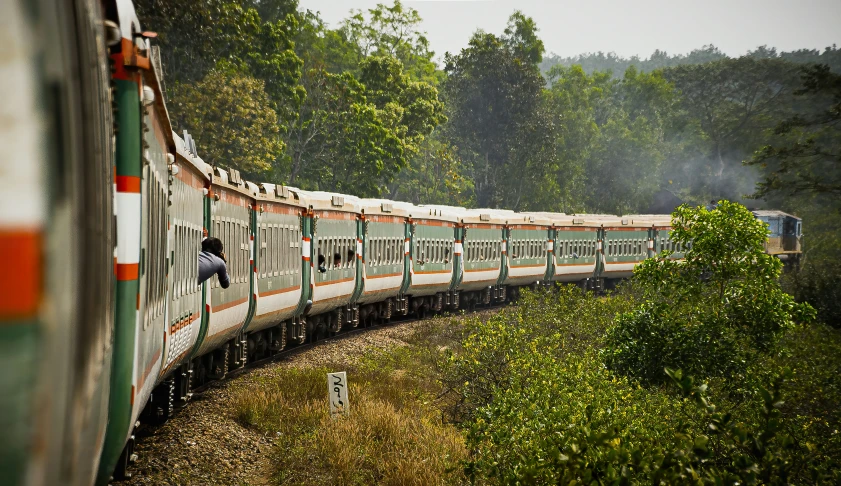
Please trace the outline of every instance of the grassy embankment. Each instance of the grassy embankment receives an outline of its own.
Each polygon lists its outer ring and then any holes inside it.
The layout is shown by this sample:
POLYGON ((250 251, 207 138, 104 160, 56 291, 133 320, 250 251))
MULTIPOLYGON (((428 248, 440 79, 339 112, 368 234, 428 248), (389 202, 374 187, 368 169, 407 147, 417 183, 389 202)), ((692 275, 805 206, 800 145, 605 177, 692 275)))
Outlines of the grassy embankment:
POLYGON ((458 317, 448 317, 412 324, 415 329, 404 341, 405 345, 392 346, 383 351, 368 351, 360 358, 302 367, 279 367, 267 376, 252 381, 237 394, 231 409, 235 419, 244 425, 276 438, 272 456, 275 484, 440 484, 462 482, 460 461, 466 459, 464 439, 459 429, 444 423, 436 401, 441 392, 437 371, 440 358, 447 348, 457 341, 458 317), (328 413, 326 373, 345 370, 348 375, 350 414, 333 419, 328 413))

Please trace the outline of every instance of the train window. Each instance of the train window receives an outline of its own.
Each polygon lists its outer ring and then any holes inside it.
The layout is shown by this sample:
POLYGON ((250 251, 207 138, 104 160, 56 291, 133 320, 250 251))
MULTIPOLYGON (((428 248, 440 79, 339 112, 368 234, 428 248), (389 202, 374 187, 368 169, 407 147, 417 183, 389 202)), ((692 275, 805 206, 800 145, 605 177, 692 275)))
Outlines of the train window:
POLYGON ((299 250, 297 232, 291 225, 287 229, 287 238, 289 242, 289 246, 286 248, 285 253, 287 256, 287 269, 295 274, 300 270, 301 254, 299 250))
POLYGON ((399 243, 399 239, 395 238, 386 238, 386 242, 388 246, 392 248, 392 253, 391 257, 387 263, 391 265, 396 264, 400 261, 401 249, 399 243))
POLYGON ((393 238, 388 240, 389 244, 393 247, 394 251, 393 258, 389 264, 396 264, 400 263, 403 252, 400 243, 400 238, 393 238))
POLYGON ((367 254, 366 262, 372 265, 377 265, 378 263, 376 257, 376 246, 378 242, 378 238, 374 237, 373 238, 369 238, 368 243, 368 247, 366 248, 367 254))
POLYGON ((270 225, 269 231, 270 245, 267 259, 271 262, 271 268, 269 271, 269 276, 274 276, 278 272, 282 273, 283 262, 280 258, 281 245, 283 233, 279 225, 270 225))
POLYGON ((242 250, 240 244, 242 240, 242 227, 238 222, 234 222, 234 249, 237 253, 238 257, 238 262, 237 267, 238 273, 238 277, 237 281, 241 282, 243 278, 242 255, 242 250))
POLYGON ((280 254, 282 250, 283 233, 282 228, 276 224, 271 226, 271 246, 269 256, 270 261, 271 259, 271 276, 275 276, 283 274, 284 266, 280 254))
MULTIPOLYGON (((274 254, 277 248, 275 237, 275 225, 267 225, 266 232, 266 240, 262 240, 265 242, 265 249, 263 247, 262 242, 259 246, 259 250, 265 250, 265 254, 262 272, 266 277, 272 277, 276 267, 274 259, 274 254)), ((260 266, 258 264, 258 270, 260 270, 260 266)))
POLYGON ((376 247, 378 243, 378 238, 374 237, 369 239, 368 244, 368 256, 367 260, 373 265, 378 265, 377 258, 377 249, 376 247))
POLYGON ((400 260, 400 255, 402 254, 400 246, 400 239, 394 239, 384 238, 384 244, 385 244, 391 247, 393 251, 390 259, 385 263, 390 264, 397 264, 400 260))
POLYGON ((352 257, 351 259, 352 252, 351 247, 351 243, 349 238, 344 238, 343 241, 342 249, 343 267, 348 268, 352 267, 352 257))
POLYGON ((278 228, 278 238, 279 245, 277 253, 277 259, 279 264, 280 275, 288 275, 292 269, 291 264, 292 247, 291 230, 285 225, 280 225, 278 228))
POLYGON ((267 228, 265 224, 263 224, 260 230, 259 253, 258 264, 260 268, 260 274, 261 278, 265 278, 267 274, 271 272, 269 255, 271 254, 270 242, 269 235, 270 237, 271 228, 267 228))

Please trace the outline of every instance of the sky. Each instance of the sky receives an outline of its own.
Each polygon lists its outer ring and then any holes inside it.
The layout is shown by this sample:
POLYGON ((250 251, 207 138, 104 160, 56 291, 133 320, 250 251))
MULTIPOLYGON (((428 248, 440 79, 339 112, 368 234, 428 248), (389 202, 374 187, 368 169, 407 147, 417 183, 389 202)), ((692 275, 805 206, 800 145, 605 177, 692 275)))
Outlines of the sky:
MULTIPOLYGON (((708 44, 713 44, 730 56, 738 56, 761 45, 767 45, 783 52, 803 48, 819 49, 841 43, 841 0, 670 0, 580 0, 576 1, 554 0, 403 0, 404 5, 415 8, 424 20, 420 30, 424 30, 438 59, 447 51, 454 53, 465 47, 472 34, 479 29, 501 35, 511 13, 518 9, 535 19, 548 53, 569 56, 587 52, 614 52, 624 57, 635 55, 646 58, 656 49, 665 50, 671 54, 685 53, 708 44)), ((300 0, 300 8, 318 11, 331 27, 336 27, 351 9, 369 9, 380 3, 392 4, 392 0, 300 0)))

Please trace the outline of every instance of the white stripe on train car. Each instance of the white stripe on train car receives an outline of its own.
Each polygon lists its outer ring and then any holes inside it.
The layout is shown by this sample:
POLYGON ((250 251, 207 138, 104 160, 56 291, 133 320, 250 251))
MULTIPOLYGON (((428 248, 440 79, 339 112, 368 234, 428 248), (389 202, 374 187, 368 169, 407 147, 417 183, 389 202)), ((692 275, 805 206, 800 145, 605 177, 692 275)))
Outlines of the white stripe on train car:
POLYGON ((140 226, 141 210, 141 194, 138 192, 118 192, 116 196, 117 219, 117 264, 138 264, 140 259, 141 245, 141 230, 140 226))

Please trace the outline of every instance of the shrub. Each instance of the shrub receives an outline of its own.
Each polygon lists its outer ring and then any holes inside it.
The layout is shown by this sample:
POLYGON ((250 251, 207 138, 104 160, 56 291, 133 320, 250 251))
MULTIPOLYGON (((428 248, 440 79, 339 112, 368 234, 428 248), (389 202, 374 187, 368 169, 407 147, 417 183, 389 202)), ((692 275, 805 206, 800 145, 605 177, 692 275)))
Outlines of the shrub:
POLYGON ((830 326, 841 329, 841 261, 827 261, 816 263, 810 261, 798 270, 785 274, 782 280, 784 289, 793 295, 798 302, 806 302, 816 309, 818 319, 830 326))
POLYGON ((622 315, 608 332, 603 357, 609 369, 651 383, 664 381, 664 367, 681 368, 690 374, 701 377, 722 376, 731 378, 744 374, 747 367, 759 355, 772 349, 779 335, 795 321, 810 319, 814 311, 806 304, 797 304, 791 296, 782 291, 778 281, 783 264, 776 258, 766 254, 763 247, 767 234, 767 226, 741 205, 723 200, 715 210, 680 206, 673 215, 671 239, 685 249, 685 260, 671 260, 667 251, 642 263, 635 271, 634 281, 646 301, 634 309, 622 315))
POLYGON ((442 364, 441 377, 445 391, 444 397, 445 409, 451 422, 462 422, 470 420, 478 409, 492 400, 497 390, 509 388, 512 377, 523 371, 519 361, 521 355, 544 354, 558 361, 569 355, 578 354, 601 347, 604 333, 615 316, 631 307, 633 299, 620 295, 598 299, 572 285, 563 285, 555 291, 542 290, 534 292, 524 291, 516 305, 490 316, 470 316, 464 320, 464 337, 456 353, 451 352, 446 362, 442 364))

